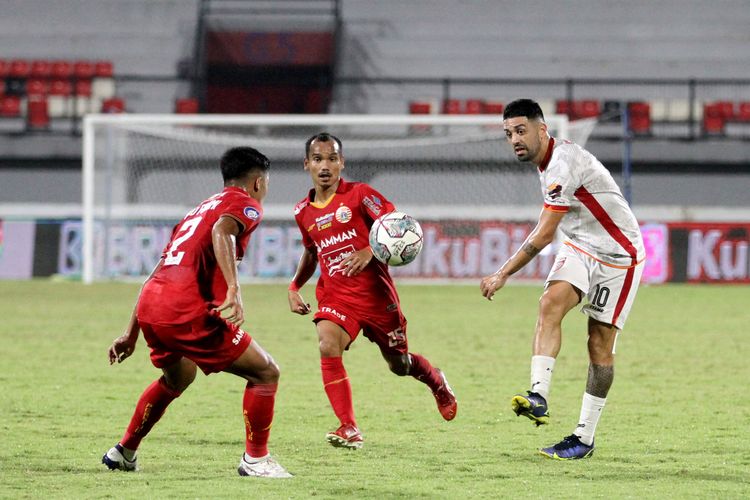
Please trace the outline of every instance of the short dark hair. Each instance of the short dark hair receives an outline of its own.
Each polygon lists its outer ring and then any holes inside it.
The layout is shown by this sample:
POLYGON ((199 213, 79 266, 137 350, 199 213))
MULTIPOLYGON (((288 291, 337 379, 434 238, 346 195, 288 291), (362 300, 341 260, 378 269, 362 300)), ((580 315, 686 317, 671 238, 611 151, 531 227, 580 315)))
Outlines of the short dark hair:
POLYGON ((538 103, 530 99, 520 99, 510 102, 505 108, 503 114, 503 119, 518 117, 525 117, 529 119, 539 119, 544 121, 544 115, 538 103))
POLYGON ((343 146, 341 140, 335 136, 326 132, 322 132, 312 136, 306 141, 305 146, 305 157, 307 158, 309 154, 310 148, 313 141, 327 142, 333 140, 338 144, 339 148, 339 153, 343 153, 343 146))
POLYGON ((241 179, 252 173, 265 173, 269 171, 270 167, 270 160, 264 155, 257 150, 251 147, 235 147, 226 151, 221 157, 220 164, 223 179, 225 183, 232 180, 241 179))

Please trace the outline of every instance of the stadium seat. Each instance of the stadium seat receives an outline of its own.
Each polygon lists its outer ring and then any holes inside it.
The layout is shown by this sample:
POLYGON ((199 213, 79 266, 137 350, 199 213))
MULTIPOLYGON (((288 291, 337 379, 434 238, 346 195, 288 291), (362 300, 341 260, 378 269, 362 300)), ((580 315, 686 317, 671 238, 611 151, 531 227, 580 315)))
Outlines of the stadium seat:
POLYGON ((64 79, 56 79, 51 82, 49 86, 49 92, 48 106, 50 117, 67 117, 72 115, 72 101, 71 97, 73 91, 71 81, 64 79))
POLYGON ((179 98, 175 100, 175 113, 182 114, 195 114, 199 113, 199 103, 198 99, 194 98, 179 98))
POLYGON ((431 114, 433 111, 433 103, 429 101, 411 101, 409 104, 409 114, 431 114))
POLYGON ((31 65, 29 61, 20 59, 15 60, 11 61, 8 75, 10 78, 23 79, 28 78, 31 69, 31 65))
POLYGON ((654 122, 664 122, 668 121, 669 117, 669 105, 666 99, 654 99, 649 101, 650 106, 651 110, 651 117, 654 122))
POLYGON ((573 119, 590 118, 598 117, 600 113, 600 101, 588 99, 589 100, 579 100, 573 101, 573 119))
POLYGON ((627 107, 629 118, 629 125, 630 131, 637 135, 649 135, 651 132, 651 112, 649 103, 645 102, 629 102, 627 107))
POLYGON ((95 68, 94 64, 88 61, 76 61, 73 66, 73 74, 74 78, 78 81, 83 80, 90 80, 94 77, 95 73, 95 68))
POLYGON ((46 95, 47 89, 46 82, 40 79, 29 79, 26 83, 26 93, 28 96, 39 95, 46 95))
POLYGON ((27 79, 23 78, 10 77, 5 80, 5 95, 13 95, 17 96, 22 97, 26 95, 26 80, 27 79))
POLYGON ((447 114, 454 115, 462 113, 461 106, 461 101, 458 99, 447 99, 443 101, 442 113, 447 114))
POLYGON ((18 96, 8 95, 0 98, 0 116, 8 118, 9 117, 19 117, 21 114, 21 98, 18 96))
POLYGON ((94 76, 98 78, 113 78, 113 63, 110 61, 97 61, 94 65, 94 76))
POLYGON ((66 80, 71 78, 73 74, 73 65, 71 62, 63 60, 52 61, 50 77, 54 79, 61 80, 66 80))
POLYGON ((705 135, 723 135, 726 120, 725 115, 726 110, 722 104, 723 103, 705 103, 703 109, 703 118, 702 122, 703 126, 703 131, 705 135))
POLYGON ((74 95, 75 106, 74 107, 76 117, 80 117, 95 110, 92 97, 92 85, 90 80, 79 80, 75 82, 74 95))
POLYGON ((2 59, 0 59, 0 79, 4 79, 9 76, 10 67, 10 63, 6 60, 2 59))
POLYGON ((27 129, 32 131, 47 130, 50 124, 50 118, 48 110, 48 104, 46 95, 29 95, 27 103, 27 111, 26 120, 27 129))
POLYGON ((465 102, 465 113, 470 115, 483 114, 484 110, 485 102, 480 99, 467 99, 465 102))
POLYGON ((485 101, 484 108, 484 113, 487 114, 498 115, 502 115, 504 108, 504 103, 500 101, 485 101))
POLYGON ((738 103, 737 108, 737 112, 735 117, 737 121, 742 122, 750 122, 750 101, 744 101, 738 103))
POLYGON ((102 102, 101 112, 106 113, 121 113, 125 112, 125 102, 123 98, 115 97, 110 98, 106 99, 102 102))
POLYGON ((601 121, 607 123, 619 123, 621 119, 621 102, 614 100, 605 100, 602 105, 601 114, 601 121))
POLYGON ((116 92, 115 89, 115 84, 113 76, 113 65, 111 61, 97 61, 94 65, 94 75, 92 81, 92 97, 96 103, 103 103, 104 100, 114 97, 116 92))
POLYGON ((672 99, 668 101, 668 112, 667 117, 668 121, 672 122, 685 123, 689 121, 690 117, 690 102, 686 99, 672 99))
POLYGON ((573 117, 573 108, 572 101, 564 100, 556 100, 555 111, 556 114, 565 115, 572 119, 573 117))
POLYGON ((29 77, 36 79, 46 79, 50 78, 51 74, 52 66, 51 62, 46 60, 34 60, 31 64, 29 77))

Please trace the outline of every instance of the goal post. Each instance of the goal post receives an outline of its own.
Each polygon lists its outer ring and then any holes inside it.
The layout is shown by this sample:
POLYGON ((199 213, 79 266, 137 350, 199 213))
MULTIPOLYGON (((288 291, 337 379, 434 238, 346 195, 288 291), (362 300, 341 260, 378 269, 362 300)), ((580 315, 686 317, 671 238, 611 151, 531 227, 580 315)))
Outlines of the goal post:
MULTIPOLYGON (((342 139, 346 164, 344 178, 368 182, 395 201, 398 207, 419 218, 462 219, 528 219, 529 205, 538 208, 538 190, 532 169, 520 168, 505 140, 500 117, 484 115, 250 115, 96 114, 83 118, 83 145, 82 280, 87 283, 102 279, 137 277, 148 274, 147 265, 161 250, 171 228, 189 210, 222 187, 218 158, 228 147, 252 145, 271 159, 271 186, 264 204, 265 219, 293 225, 292 207, 311 187, 309 175, 302 170, 305 139, 324 130, 342 139), (130 237, 130 247, 120 245, 130 237)), ((567 116, 555 115, 545 118, 553 136, 583 144, 591 130, 568 122, 567 116)))

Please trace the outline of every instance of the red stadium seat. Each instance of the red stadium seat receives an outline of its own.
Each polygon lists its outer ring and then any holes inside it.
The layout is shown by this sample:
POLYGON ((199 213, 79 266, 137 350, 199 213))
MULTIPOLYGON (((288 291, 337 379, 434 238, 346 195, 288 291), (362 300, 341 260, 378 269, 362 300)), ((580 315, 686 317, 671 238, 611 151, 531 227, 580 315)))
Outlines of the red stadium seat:
POLYGON ((453 115, 456 114, 461 114, 461 101, 457 99, 446 99, 443 103, 443 107, 442 112, 445 114, 449 114, 453 115))
POLYGON ((409 103, 409 114, 431 114, 433 105, 430 101, 413 101, 409 103))
POLYGON ((50 61, 44 60, 34 60, 31 64, 29 78, 42 79, 48 79, 51 75, 52 65, 50 61))
POLYGON ((0 79, 3 79, 9 76, 10 68, 10 63, 6 60, 0 59, 0 79))
POLYGON ((74 92, 76 96, 91 97, 92 93, 92 84, 90 80, 80 80, 75 83, 75 92, 74 92))
POLYGON ((70 79, 73 74, 73 66, 71 62, 62 60, 52 61, 51 74, 51 78, 61 80, 70 79))
POLYGON ((719 112, 725 121, 732 120, 734 117, 734 103, 730 101, 719 101, 715 103, 715 104, 719 112))
POLYGON ((98 78, 113 78, 113 63, 110 61, 97 61, 94 66, 94 76, 98 78))
POLYGON ((465 114, 483 114, 485 105, 484 101, 480 99, 467 99, 465 102, 465 114))
POLYGON ((737 113, 735 117, 737 121, 744 122, 750 122, 750 101, 744 101, 738 103, 737 109, 737 113))
POLYGON ((21 114, 21 98, 17 96, 7 96, 0 98, 0 116, 5 117, 19 117, 21 114))
POLYGON ((579 101, 573 101, 573 115, 575 119, 584 118, 599 117, 601 109, 599 101, 595 100, 581 100, 579 101))
POLYGON ((627 109, 629 116, 629 121, 630 129, 634 134, 643 135, 647 135, 651 133, 651 126, 650 105, 645 102, 628 102, 627 109))
POLYGON ((727 110, 725 108, 721 103, 705 103, 703 109, 703 132, 707 135, 723 135, 726 121, 725 114, 727 110))
POLYGON ((94 77, 95 73, 95 68, 94 64, 88 61, 76 61, 73 66, 73 75, 76 80, 90 80, 94 77))
POLYGON ((27 103, 27 128, 30 130, 45 130, 49 128, 50 122, 50 118, 48 110, 48 106, 47 97, 43 95, 29 95, 27 103))
POLYGON ((26 84, 26 93, 28 96, 39 95, 45 95, 47 90, 46 84, 43 80, 39 79, 29 79, 26 84))
POLYGON ((113 97, 107 99, 102 102, 102 106, 101 111, 104 113, 121 113, 125 112, 125 103, 124 99, 117 97, 113 97))
POLYGON ((195 114, 199 113, 199 103, 198 99, 194 98, 179 98, 175 100, 175 113, 182 114, 195 114))
POLYGON ((11 62, 8 76, 12 78, 28 78, 31 68, 30 62, 26 60, 16 59, 11 62))
POLYGON ((484 104, 484 114, 502 115, 504 108, 504 103, 497 101, 486 101, 484 104))

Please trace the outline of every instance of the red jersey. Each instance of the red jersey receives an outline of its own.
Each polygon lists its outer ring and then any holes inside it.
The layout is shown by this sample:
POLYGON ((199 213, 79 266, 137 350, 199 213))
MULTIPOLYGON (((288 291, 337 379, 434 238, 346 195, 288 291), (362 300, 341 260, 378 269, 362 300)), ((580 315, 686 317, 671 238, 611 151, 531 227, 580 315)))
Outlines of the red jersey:
POLYGON ((294 211, 296 221, 302 234, 302 242, 305 247, 316 250, 321 273, 316 293, 319 303, 331 298, 343 299, 363 306, 375 301, 379 302, 398 303, 398 297, 387 266, 374 258, 357 276, 345 277, 339 263, 352 253, 369 246, 369 231, 374 221, 379 217, 395 210, 394 205, 369 185, 357 182, 347 182, 341 178, 336 192, 326 204, 314 202, 315 190, 311 190, 306 198, 296 205, 294 211))
POLYGON ((192 210, 175 226, 170 240, 162 254, 164 261, 161 267, 145 285, 141 293, 137 309, 137 319, 151 324, 170 325, 186 323, 215 307, 221 305, 226 297, 227 285, 216 259, 212 242, 212 230, 215 223, 223 216, 229 216, 236 220, 242 228, 237 240, 236 249, 238 261, 242 259, 251 235, 262 219, 262 208, 259 202, 238 187, 225 187, 223 191, 209 198, 192 210))

